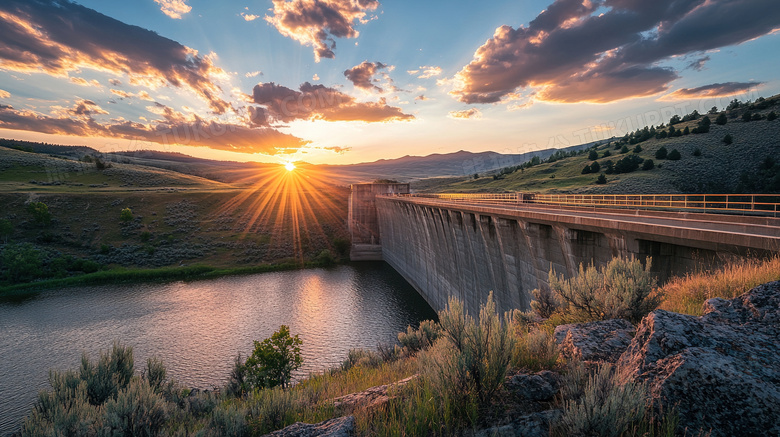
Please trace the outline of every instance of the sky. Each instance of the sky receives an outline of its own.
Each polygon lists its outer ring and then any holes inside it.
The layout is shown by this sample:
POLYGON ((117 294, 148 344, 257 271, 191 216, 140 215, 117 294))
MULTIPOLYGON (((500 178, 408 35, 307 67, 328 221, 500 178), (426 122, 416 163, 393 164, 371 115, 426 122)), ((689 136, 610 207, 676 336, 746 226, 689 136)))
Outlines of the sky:
POLYGON ((345 164, 461 150, 518 153, 569 146, 603 139, 667 121, 673 115, 725 107, 734 97, 743 101, 780 93, 780 2, 773 0, 529 0, 519 1, 233 0, 84 0, 74 3, 63 0, 0 0, 0 137, 93 147, 104 152, 124 150, 164 150, 212 159, 271 162, 304 161, 317 164, 345 164))

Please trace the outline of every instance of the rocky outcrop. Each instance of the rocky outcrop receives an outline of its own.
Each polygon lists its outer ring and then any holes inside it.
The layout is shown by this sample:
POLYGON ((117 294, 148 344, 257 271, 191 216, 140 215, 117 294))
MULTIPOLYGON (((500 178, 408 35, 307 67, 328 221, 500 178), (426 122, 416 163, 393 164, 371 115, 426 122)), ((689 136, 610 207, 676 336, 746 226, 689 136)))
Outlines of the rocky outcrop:
POLYGON ((550 434, 550 424, 558 420, 561 415, 561 410, 547 410, 518 417, 509 424, 484 429, 471 433, 464 433, 464 435, 476 437, 548 437, 550 434))
POLYGON ((656 310, 643 319, 631 344, 617 363, 636 380, 647 382, 655 406, 666 412, 676 408, 681 418, 680 429, 687 429, 689 433, 701 430, 715 436, 748 435, 780 435, 780 323, 780 280, 757 287, 732 300, 711 299, 705 303, 705 315, 697 317, 656 310))
POLYGON ((603 361, 615 363, 631 343, 635 330, 631 323, 622 319, 614 319, 603 321, 599 321, 582 324, 574 324, 560 325, 555 328, 554 335, 562 355, 570 359, 577 359, 588 362, 598 362, 603 361))
POLYGON ((354 416, 346 416, 329 420, 315 424, 309 424, 301 422, 297 422, 287 427, 269 434, 263 437, 349 437, 354 435, 355 431, 355 420, 354 416))
POLYGON ((507 389, 519 398, 531 401, 550 401, 558 393, 560 385, 560 375, 554 372, 545 370, 535 374, 518 374, 511 377, 507 380, 507 389))
POLYGON ((400 388, 417 379, 420 375, 414 375, 391 384, 383 385, 370 388, 363 391, 346 395, 332 399, 335 407, 341 410, 352 410, 358 407, 373 408, 387 403, 392 397, 388 394, 388 390, 400 388))

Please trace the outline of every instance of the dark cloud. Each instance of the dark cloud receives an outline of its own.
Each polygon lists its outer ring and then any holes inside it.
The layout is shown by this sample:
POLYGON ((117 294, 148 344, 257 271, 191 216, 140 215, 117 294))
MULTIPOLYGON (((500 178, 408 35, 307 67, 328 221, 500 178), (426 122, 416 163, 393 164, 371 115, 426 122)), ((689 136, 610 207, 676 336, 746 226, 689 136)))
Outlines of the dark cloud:
POLYGON ((703 71, 705 63, 711 60, 710 56, 704 56, 690 62, 686 67, 687 69, 691 69, 697 71, 703 71))
POLYGON ((672 100, 692 98, 703 98, 724 97, 747 92, 751 89, 763 84, 763 82, 728 82, 724 83, 718 83, 706 85, 694 88, 683 88, 675 91, 664 97, 664 99, 672 100))
POLYGON ((373 63, 365 61, 360 64, 347 70, 343 73, 346 78, 353 83, 355 87, 367 90, 375 90, 383 93, 384 90, 376 84, 380 81, 373 77, 382 70, 387 69, 387 65, 380 62, 373 63))
POLYGON ((630 0, 557 0, 525 27, 500 26, 490 39, 475 52, 474 59, 456 75, 453 94, 458 100, 468 103, 494 103, 513 96, 521 89, 532 87, 538 91, 537 98, 566 102, 607 102, 625 98, 652 95, 668 89, 669 83, 678 77, 677 71, 657 65, 674 57, 741 43, 766 34, 780 26, 780 8, 775 0, 660 0, 652 1, 630 0))
POLYGON ((214 112, 221 114, 230 109, 230 105, 220 97, 221 89, 214 81, 214 77, 226 74, 215 66, 210 58, 198 55, 196 51, 148 30, 123 23, 85 7, 63 0, 5 0, 0 3, 0 27, 2 31, 2 43, 0 47, 0 69, 23 72, 43 72, 56 76, 65 76, 85 68, 129 75, 131 83, 150 86, 168 85, 190 89, 207 101, 214 112))
POLYGON ((16 110, 10 106, 0 106, 0 128, 38 132, 52 134, 86 137, 106 137, 145 141, 162 144, 178 144, 192 146, 198 146, 244 153, 257 153, 274 154, 282 150, 297 150, 309 142, 270 128, 249 128, 237 125, 206 121, 194 116, 189 117, 175 111, 171 108, 160 104, 155 104, 153 112, 163 117, 154 123, 146 124, 125 120, 113 120, 109 123, 102 123, 92 119, 91 114, 104 113, 94 102, 81 100, 68 113, 72 116, 60 117, 51 117, 24 110, 16 110))
POLYGON ((334 58, 335 38, 356 38, 360 33, 354 28, 355 22, 366 23, 368 12, 375 10, 379 5, 378 0, 273 0, 273 15, 264 17, 283 35, 292 38, 304 45, 310 45, 314 47, 315 60, 319 62, 320 58, 334 58))
POLYGON ((276 121, 285 123, 295 120, 355 121, 376 122, 382 122, 414 119, 413 115, 403 113, 401 108, 389 106, 383 97, 376 102, 357 102, 355 98, 344 93, 334 88, 330 88, 323 85, 313 85, 308 82, 303 83, 297 91, 271 82, 256 85, 253 90, 253 98, 254 102, 264 107, 267 117, 276 121))

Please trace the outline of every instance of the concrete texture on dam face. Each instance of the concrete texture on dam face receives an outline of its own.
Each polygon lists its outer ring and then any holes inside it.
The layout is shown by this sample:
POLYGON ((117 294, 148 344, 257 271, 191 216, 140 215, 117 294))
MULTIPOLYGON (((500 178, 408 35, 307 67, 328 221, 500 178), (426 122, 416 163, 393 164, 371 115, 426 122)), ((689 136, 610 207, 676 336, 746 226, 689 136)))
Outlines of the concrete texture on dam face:
POLYGON ((682 274, 748 253, 759 254, 769 252, 771 247, 780 247, 780 233, 776 223, 733 223, 727 232, 720 228, 727 225, 670 216, 638 217, 624 211, 620 214, 583 213, 526 208, 489 207, 482 205, 447 205, 424 199, 378 197, 375 202, 383 258, 408 280, 436 311, 443 309, 451 295, 461 299, 471 314, 476 313, 492 289, 499 311, 530 308, 531 290, 546 285, 550 269, 571 278, 582 264, 606 265, 613 257, 653 257, 653 269, 662 281, 671 275, 682 274))

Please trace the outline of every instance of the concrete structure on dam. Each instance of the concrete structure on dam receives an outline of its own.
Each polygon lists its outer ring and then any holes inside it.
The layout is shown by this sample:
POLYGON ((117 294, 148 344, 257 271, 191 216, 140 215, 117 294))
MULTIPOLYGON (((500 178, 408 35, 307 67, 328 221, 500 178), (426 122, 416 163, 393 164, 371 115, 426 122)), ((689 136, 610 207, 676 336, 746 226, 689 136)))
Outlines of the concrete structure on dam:
POLYGON ((352 184, 348 205, 349 210, 348 217, 348 224, 352 245, 349 258, 353 261, 361 261, 382 260, 382 249, 375 200, 377 195, 410 194, 409 183, 363 183, 361 184, 352 184))
POLYGON ((644 258, 653 257, 652 267, 662 280, 671 275, 692 271, 695 267, 708 266, 735 256, 759 255, 777 252, 780 247, 780 219, 774 218, 652 211, 552 209, 548 206, 520 203, 494 204, 420 197, 379 196, 373 202, 376 209, 376 222, 369 222, 381 248, 381 257, 407 279, 436 311, 444 308, 451 295, 462 299, 470 313, 475 314, 492 289, 499 310, 530 309, 531 290, 546 285, 550 269, 569 277, 577 273, 580 263, 603 265, 616 256, 644 258))

